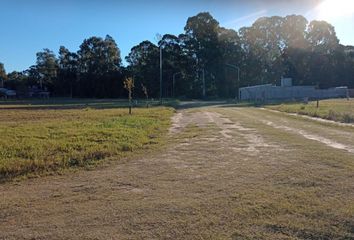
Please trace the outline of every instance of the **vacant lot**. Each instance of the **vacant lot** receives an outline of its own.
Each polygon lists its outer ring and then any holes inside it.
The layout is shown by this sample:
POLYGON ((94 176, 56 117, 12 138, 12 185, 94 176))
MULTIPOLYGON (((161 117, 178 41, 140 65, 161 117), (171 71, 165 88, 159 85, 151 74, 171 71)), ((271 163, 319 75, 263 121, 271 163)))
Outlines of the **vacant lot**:
POLYGON ((354 128, 323 123, 272 111, 254 108, 235 108, 227 106, 186 109, 174 115, 166 145, 159 152, 155 151, 126 161, 113 161, 109 164, 92 170, 45 177, 0 185, 1 196, 0 201, 0 239, 278 239, 354 239, 354 128))
MULTIPOLYGON (((99 109, 74 104, 48 105, 12 105, 0 106, 0 181, 22 175, 35 174, 72 167, 92 165, 105 158, 111 158, 120 159, 135 150, 145 149, 159 142, 160 138, 167 130, 172 113, 172 109, 164 108, 134 109, 134 114, 129 117, 127 109, 114 108, 110 105, 101 104, 99 109)), ((93 102, 88 106, 96 106, 93 102)))
POLYGON ((317 102, 315 101, 308 104, 284 104, 273 106, 269 106, 269 108, 290 113, 296 113, 313 117, 317 117, 330 120, 346 123, 354 123, 354 99, 349 100, 345 99, 334 99, 330 100, 322 100, 319 102, 319 106, 317 109, 317 102))

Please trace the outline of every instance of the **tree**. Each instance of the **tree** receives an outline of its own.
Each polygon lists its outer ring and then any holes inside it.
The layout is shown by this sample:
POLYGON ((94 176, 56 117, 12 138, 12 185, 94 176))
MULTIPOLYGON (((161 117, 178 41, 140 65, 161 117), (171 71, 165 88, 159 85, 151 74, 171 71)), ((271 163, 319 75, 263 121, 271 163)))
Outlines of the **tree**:
POLYGON ((306 38, 306 30, 308 23, 307 19, 304 17, 300 15, 290 15, 283 18, 283 22, 281 28, 281 35, 284 47, 284 49, 307 49, 309 44, 306 38))
POLYGON ((124 88, 128 91, 129 107, 129 114, 132 114, 132 94, 134 87, 134 79, 130 77, 126 78, 125 77, 124 84, 124 88))
POLYGON ((249 58, 248 60, 254 64, 255 68, 253 69, 249 63, 247 67, 248 74, 252 75, 251 71, 257 71, 254 81, 259 83, 257 84, 268 83, 276 83, 277 79, 280 79, 284 71, 281 64, 279 64, 279 59, 285 46, 284 42, 284 38, 281 33, 284 21, 282 17, 275 16, 273 17, 265 17, 259 18, 250 28, 242 28, 240 31, 243 46, 249 58))
POLYGON ((41 74, 40 74, 36 65, 33 65, 28 68, 28 69, 23 72, 26 77, 26 81, 25 85, 30 86, 32 86, 39 85, 41 80, 41 74))
POLYGON ((149 90, 151 96, 157 97, 159 94, 159 48, 154 44, 149 41, 144 41, 137 45, 133 47, 130 52, 126 59, 129 64, 128 68, 136 83, 138 85, 144 84, 149 90))
POLYGON ((68 49, 63 46, 61 46, 59 50, 59 69, 58 80, 56 83, 56 92, 62 95, 69 95, 72 97, 77 90, 76 87, 77 78, 78 64, 78 55, 75 53, 70 52, 68 49))
POLYGON ((337 70, 342 63, 339 59, 343 57, 344 51, 340 48, 339 41, 337 37, 333 26, 328 23, 324 21, 313 21, 309 24, 306 37, 309 43, 309 47, 310 55, 308 63, 309 71, 308 77, 311 82, 317 85, 322 88, 333 87, 340 83, 341 79, 339 77, 337 70))
POLYGON ((339 41, 336 35, 336 33, 334 27, 330 24, 324 21, 317 21, 315 20, 310 23, 308 27, 308 31, 306 37, 310 45, 311 50, 315 52, 331 54, 332 53, 339 47, 339 41))
POLYGON ((238 74, 236 69, 231 68, 226 65, 230 64, 239 67, 242 65, 243 51, 242 51, 240 39, 237 32, 233 30, 223 28, 219 28, 219 45, 222 58, 222 62, 224 70, 224 76, 219 79, 217 85, 219 96, 231 97, 235 97, 235 93, 238 93, 238 88, 240 83, 235 81, 235 79, 238 80, 238 74))
POLYGON ((299 85, 308 85, 310 84, 307 77, 309 71, 308 64, 308 60, 310 56, 309 43, 306 38, 307 32, 306 32, 308 21, 303 16, 299 15, 291 15, 285 17, 282 28, 282 37, 284 40, 284 48, 282 51, 281 61, 284 66, 284 71, 283 76, 292 78, 294 84, 299 85))
POLYGON ((80 46, 80 50, 78 51, 80 71, 82 73, 87 73, 96 75, 101 76, 108 72, 118 70, 121 64, 120 51, 112 37, 111 38, 108 34, 105 39, 98 37, 93 37, 84 40, 80 46))
POLYGON ((28 81, 28 76, 26 75, 26 71, 22 72, 13 71, 7 75, 6 87, 9 88, 17 90, 16 91, 22 90, 27 87, 28 81))
POLYGON ((173 84, 172 80, 175 73, 180 72, 183 67, 184 58, 182 50, 180 43, 180 39, 177 36, 169 34, 165 34, 158 43, 158 46, 164 50, 162 50, 163 60, 163 92, 164 96, 172 96, 173 84))
POLYGON ((218 21, 213 18, 209 12, 202 12, 195 16, 188 18, 185 28, 184 45, 189 56, 192 56, 194 61, 196 62, 194 71, 198 77, 197 78, 192 85, 192 89, 196 92, 193 94, 201 96, 203 83, 201 82, 200 73, 202 72, 206 73, 206 88, 207 95, 217 95, 216 79, 219 79, 221 72, 220 66, 221 60, 221 56, 218 39, 219 24, 218 21))
POLYGON ((4 64, 2 63, 0 63, 0 82, 2 89, 4 86, 4 81, 5 81, 7 77, 6 72, 4 66, 4 64))
POLYGON ((107 35, 105 39, 94 37, 87 39, 80 45, 80 49, 78 52, 78 71, 79 77, 78 84, 81 86, 80 91, 80 96, 89 97, 105 97, 114 95, 115 87, 119 79, 121 79, 121 62, 120 51, 113 38, 107 35))
POLYGON ((40 75, 40 88, 43 89, 44 87, 48 87, 49 89, 53 90, 54 83, 56 76, 57 78, 58 65, 58 61, 55 55, 51 50, 47 49, 43 49, 43 51, 36 54, 37 58, 37 65, 36 67, 40 75))
MULTIPOLYGON (((314 85, 325 88, 343 85, 354 87, 353 77, 354 73, 354 46, 340 46, 334 27, 325 21, 313 21, 309 23, 305 17, 298 15, 263 17, 258 19, 249 27, 244 27, 237 31, 221 27, 218 21, 208 12, 202 12, 194 16, 188 18, 183 33, 177 36, 170 34, 163 35, 157 45, 149 41, 144 41, 133 47, 126 59, 129 65, 125 68, 121 64, 120 50, 112 37, 108 35, 104 38, 96 37, 91 37, 83 41, 78 52, 74 53, 60 46, 58 60, 52 51, 45 49, 37 54, 37 65, 31 67, 23 72, 14 72, 8 75, 6 85, 14 88, 30 86, 38 84, 45 86, 58 95, 84 97, 119 97, 125 95, 124 80, 127 76, 133 76, 136 85, 142 86, 142 91, 134 92, 134 97, 147 97, 147 88, 151 97, 159 97, 160 90, 159 69, 161 48, 163 56, 163 78, 162 91, 164 97, 172 96, 172 92, 179 97, 198 98, 203 97, 204 89, 207 97, 234 97, 239 87, 266 83, 279 84, 281 76, 292 77, 295 85, 314 85), (237 82, 239 72, 234 68, 228 67, 227 63, 240 68, 240 82, 237 82), (175 86, 172 79, 177 80, 175 86)), ((0 64, 0 79, 6 77, 2 64, 0 64)))

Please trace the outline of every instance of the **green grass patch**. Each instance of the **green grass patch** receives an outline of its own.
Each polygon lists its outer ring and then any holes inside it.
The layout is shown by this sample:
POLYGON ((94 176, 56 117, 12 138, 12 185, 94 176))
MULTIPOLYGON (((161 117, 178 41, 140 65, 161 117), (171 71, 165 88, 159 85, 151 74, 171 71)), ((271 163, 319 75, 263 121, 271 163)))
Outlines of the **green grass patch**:
POLYGON ((17 109, 0 109, 0 181, 29 174, 39 174, 72 167, 80 167, 94 164, 103 159, 110 158, 119 159, 139 150, 147 149, 154 145, 160 143, 170 124, 170 118, 173 113, 173 109, 163 107, 144 109, 145 108, 133 109, 133 115, 129 116, 126 109, 119 108, 105 109, 95 108, 51 109, 34 109, 30 107, 17 109))
POLYGON ((303 115, 307 115, 312 117, 316 117, 339 122, 348 123, 354 123, 354 99, 349 100, 345 99, 334 99, 330 100, 320 100, 319 105, 318 109, 316 101, 307 104, 299 103, 292 103, 276 105, 268 106, 266 107, 271 109, 291 113, 295 113, 303 115))

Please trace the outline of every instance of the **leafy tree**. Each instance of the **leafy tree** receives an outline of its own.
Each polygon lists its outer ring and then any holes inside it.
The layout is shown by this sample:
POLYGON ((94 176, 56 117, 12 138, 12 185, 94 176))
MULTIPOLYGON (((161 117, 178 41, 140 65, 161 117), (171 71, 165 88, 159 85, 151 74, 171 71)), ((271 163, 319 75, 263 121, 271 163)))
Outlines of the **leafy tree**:
POLYGON ((318 21, 314 20, 309 24, 308 29, 307 36, 306 36, 309 43, 312 51, 317 52, 330 54, 334 52, 339 46, 339 41, 336 35, 336 33, 334 27, 328 23, 324 21, 318 21))
MULTIPOLYGON (((188 18, 183 33, 177 36, 170 34, 163 35, 157 45, 149 41, 144 41, 133 47, 126 59, 129 65, 125 68, 121 64, 120 50, 112 37, 108 35, 104 38, 92 37, 83 41, 78 52, 74 54, 64 47, 60 47, 58 60, 52 51, 45 49, 37 54, 37 64, 22 72, 15 72, 8 74, 7 86, 17 89, 42 83, 57 95, 83 97, 118 97, 125 96, 124 79, 128 76, 133 76, 135 83, 142 86, 142 91, 135 92, 136 97, 147 97, 147 88, 150 96, 155 97, 159 96, 160 90, 159 69, 161 48, 163 56, 163 97, 175 95, 182 97, 199 98, 203 96, 203 76, 205 76, 206 92, 207 97, 234 97, 239 87, 269 83, 277 84, 282 76, 291 77, 296 85, 316 85, 322 88, 333 87, 343 85, 354 87, 354 46, 340 46, 334 27, 325 21, 313 21, 308 23, 307 19, 299 15, 264 17, 258 19, 249 27, 244 27, 237 31, 221 27, 218 21, 208 12, 202 12, 194 16, 188 18), (241 81, 237 82, 237 70, 229 67, 231 64, 240 68, 241 81), (173 79, 177 80, 174 87, 173 79)), ((0 78, 7 77, 2 65, 0 63, 0 78)))
POLYGON ((196 96, 201 96, 202 91, 201 90, 202 84, 200 74, 203 71, 207 73, 206 77, 207 95, 217 95, 216 79, 219 79, 222 71, 220 67, 221 59, 218 37, 219 25, 218 21, 213 18, 209 12, 202 12, 195 16, 189 18, 184 29, 185 31, 185 37, 184 42, 188 54, 193 57, 196 62, 195 69, 194 69, 198 77, 192 85, 192 88, 196 96))
POLYGON ((4 87, 4 82, 7 78, 6 72, 4 66, 4 64, 2 63, 0 63, 0 81, 1 87, 4 87))
POLYGON ((85 73, 94 74, 99 76, 103 75, 108 72, 118 70, 121 64, 120 51, 115 42, 108 34, 105 39, 97 37, 92 37, 86 40, 82 43, 78 52, 79 60, 80 73, 85 73))
MULTIPOLYGON (((283 36, 281 35, 284 19, 281 17, 273 16, 275 17, 263 17, 259 19, 250 27, 241 29, 240 32, 243 42, 243 44, 251 60, 254 64, 259 65, 254 69, 259 70, 257 79, 259 79, 260 83, 276 83, 276 79, 280 79, 284 71, 284 70, 279 63, 279 59, 285 46, 283 36), (257 58, 257 60, 252 60, 252 58, 257 58)), ((251 72, 255 70, 250 69, 251 72)))
POLYGON ((225 75, 219 79, 217 87, 220 96, 234 97, 240 84, 238 81, 238 74, 235 69, 228 67, 227 64, 231 64, 240 68, 242 64, 242 59, 244 55, 241 46, 241 42, 237 32, 233 30, 223 28, 219 28, 219 46, 225 75))
POLYGON ((308 23, 307 19, 304 17, 300 15, 290 15, 283 18, 283 22, 281 28, 281 36, 283 43, 284 49, 307 49, 309 44, 306 38, 306 30, 308 23))
POLYGON ((94 37, 87 39, 82 43, 78 52, 78 83, 80 86, 80 96, 89 97, 105 97, 114 95, 114 90, 117 83, 121 77, 120 68, 121 62, 120 51, 113 38, 107 35, 105 39, 94 37))
POLYGON ((27 78, 26 71, 24 72, 12 71, 14 72, 8 73, 6 82, 5 87, 12 89, 19 90, 21 90, 25 88, 27 84, 27 78))
POLYGON ((26 77, 25 81, 25 85, 30 86, 39 86, 40 84, 41 79, 41 75, 36 65, 33 65, 23 72, 23 73, 26 77))
POLYGON ((143 41, 138 45, 133 47, 130 52, 126 59, 129 64, 129 70, 134 77, 135 82, 139 85, 144 84, 149 90, 151 96, 158 97, 159 95, 159 47, 149 41, 143 41))
POLYGON ((309 43, 310 58, 307 64, 309 68, 308 72, 308 77, 310 81, 320 87, 327 88, 338 84, 339 77, 336 70, 339 66, 337 65, 340 64, 339 59, 342 55, 338 39, 335 31, 333 26, 326 22, 322 21, 313 21, 309 24, 306 37, 309 43))
POLYGON ((282 32, 281 32, 284 43, 284 48, 282 51, 281 59, 283 66, 284 71, 282 76, 293 78, 293 83, 299 85, 304 85, 308 84, 307 80, 308 70, 309 49, 309 43, 306 38, 308 21, 303 16, 299 15, 291 15, 285 17, 282 28, 282 32))
POLYGON ((44 87, 48 87, 49 89, 53 90, 54 83, 56 76, 57 78, 58 65, 58 61, 55 55, 51 50, 47 49, 43 49, 43 51, 36 54, 37 58, 37 66, 38 74, 39 72, 41 78, 40 81, 40 85, 41 89, 44 89, 44 87))
POLYGON ((180 43, 180 39, 177 36, 169 34, 165 34, 161 39, 158 44, 161 49, 162 47, 163 61, 163 94, 165 97, 172 96, 173 89, 173 74, 180 72, 183 67, 184 57, 180 43))
POLYGON ((75 53, 70 52, 68 49, 63 46, 61 46, 59 50, 59 69, 58 80, 56 83, 56 92, 62 95, 70 95, 71 97, 74 95, 74 91, 77 92, 76 86, 78 66, 78 55, 75 53))

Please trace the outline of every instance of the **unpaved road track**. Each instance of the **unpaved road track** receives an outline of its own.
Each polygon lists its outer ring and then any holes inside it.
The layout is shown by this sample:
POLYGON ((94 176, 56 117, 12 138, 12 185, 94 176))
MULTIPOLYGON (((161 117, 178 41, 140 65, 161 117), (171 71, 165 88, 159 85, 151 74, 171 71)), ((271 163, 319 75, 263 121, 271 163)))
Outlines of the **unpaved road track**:
POLYGON ((118 162, 90 171, 81 171, 60 176, 51 176, 0 185, 0 239, 354 239, 354 128, 336 126, 260 109, 223 107, 219 106, 181 110, 174 118, 167 147, 157 153, 124 162, 118 162))

